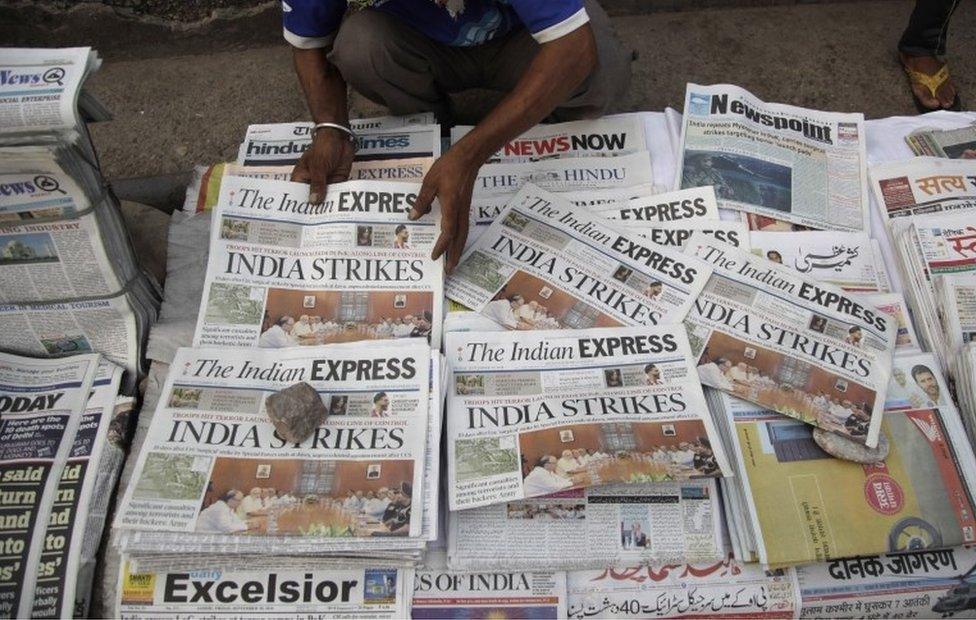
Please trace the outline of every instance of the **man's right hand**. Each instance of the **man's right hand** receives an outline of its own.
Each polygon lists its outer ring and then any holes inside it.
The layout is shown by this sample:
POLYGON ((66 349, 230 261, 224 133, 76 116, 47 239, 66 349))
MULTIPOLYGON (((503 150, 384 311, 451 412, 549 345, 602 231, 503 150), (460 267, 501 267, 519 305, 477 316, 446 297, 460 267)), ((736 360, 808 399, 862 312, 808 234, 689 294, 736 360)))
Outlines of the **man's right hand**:
POLYGON ((309 199, 311 203, 316 204, 324 200, 326 189, 329 184, 346 181, 350 176, 355 150, 353 144, 345 133, 327 127, 318 130, 315 134, 311 145, 303 154, 295 166, 291 177, 291 181, 309 183, 311 187, 309 199))

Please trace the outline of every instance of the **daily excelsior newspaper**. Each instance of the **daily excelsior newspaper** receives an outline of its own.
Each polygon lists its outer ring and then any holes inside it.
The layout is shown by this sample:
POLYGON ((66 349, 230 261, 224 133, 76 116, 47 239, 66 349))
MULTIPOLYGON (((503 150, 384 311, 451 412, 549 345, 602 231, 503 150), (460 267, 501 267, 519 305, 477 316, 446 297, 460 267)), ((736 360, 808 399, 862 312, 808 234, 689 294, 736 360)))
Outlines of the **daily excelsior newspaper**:
POLYGON ((339 342, 424 337, 438 349, 442 311, 442 262, 429 259, 439 232, 439 209, 436 203, 430 213, 413 222, 407 219, 419 188, 416 184, 358 181, 330 185, 323 203, 308 203, 309 187, 305 184, 227 176, 223 182, 211 234, 208 270, 194 342, 198 346, 255 346, 271 348, 339 342))
POLYGON ((445 285, 446 297, 489 317, 509 329, 576 329, 630 325, 659 325, 681 321, 711 273, 708 265, 697 259, 657 245, 643 237, 532 185, 526 185, 473 246, 469 247, 445 285))
POLYGON ((561 570, 654 564, 713 561, 725 557, 726 549, 722 539, 723 523, 717 483, 713 479, 617 484, 555 493, 551 495, 449 513, 449 566, 462 570, 515 569, 531 570, 539 566, 561 570))
POLYGON ((128 619, 153 618, 182 618, 204 615, 211 618, 259 616, 309 618, 375 618, 400 619, 409 617, 413 570, 375 567, 356 568, 316 567, 313 559, 307 559, 305 568, 278 568, 256 569, 217 563, 206 569, 189 572, 169 571, 132 573, 124 556, 119 577, 116 617, 128 619))
POLYGON ((706 86, 689 83, 686 89, 682 136, 676 186, 680 188, 713 185, 721 207, 820 229, 868 231, 868 202, 864 122, 863 115, 825 112, 762 101, 744 89, 728 84, 706 86))
POLYGON ((630 483, 677 480, 707 476, 719 476, 729 471, 723 448, 714 430, 692 362, 682 325, 667 327, 530 332, 457 332, 445 336, 448 365, 447 431, 448 497, 451 511, 546 495, 556 492, 617 482, 630 483))
MULTIPOLYGON (((423 484, 426 455, 431 352, 426 340, 412 339, 389 343, 355 343, 283 350, 204 348, 178 350, 128 488, 115 520, 116 529, 182 533, 183 548, 171 547, 171 551, 193 550, 194 537, 220 536, 224 539, 290 538, 318 553, 365 540, 417 539, 422 533, 422 514, 426 498, 423 484), (263 407, 267 395, 301 380, 315 387, 332 415, 302 444, 291 444, 278 436, 263 407), (383 510, 369 511, 364 498, 384 497, 383 510)), ((234 553, 233 542, 223 552, 234 553)))
POLYGON ((840 289, 800 275, 795 270, 702 235, 694 236, 684 251, 714 266, 714 272, 685 320, 702 383, 810 424, 873 447, 877 444, 897 330, 895 318, 840 289))
POLYGON ((623 618, 744 618, 789 619, 798 617, 800 606, 800 595, 794 571, 790 569, 770 573, 755 564, 745 564, 730 556, 722 560, 710 563, 690 562, 648 566, 620 567, 570 572, 567 577, 568 599, 568 617, 573 620, 596 618, 618 619, 623 618))
MULTIPOLYGON (((55 506, 70 499, 60 483, 82 419, 100 357, 94 354, 80 355, 61 360, 38 360, 0 353, 0 494, 0 542, 4 562, 0 566, 0 615, 7 617, 30 617, 36 592, 46 593, 46 586, 40 580, 54 573, 58 567, 57 558, 44 555, 53 540, 45 540, 48 521, 72 518, 70 506, 54 510, 55 506)), ((69 535, 53 533, 65 547, 72 543, 69 535)))

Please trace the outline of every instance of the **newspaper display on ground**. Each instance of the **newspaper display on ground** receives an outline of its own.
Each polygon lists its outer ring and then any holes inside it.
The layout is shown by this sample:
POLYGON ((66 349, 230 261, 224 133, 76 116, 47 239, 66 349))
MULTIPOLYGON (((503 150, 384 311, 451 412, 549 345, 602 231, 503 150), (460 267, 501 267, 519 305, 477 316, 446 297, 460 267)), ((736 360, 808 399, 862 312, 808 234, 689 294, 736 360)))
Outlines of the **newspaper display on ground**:
MULTIPOLYGON (((54 509, 57 504, 68 499, 59 489, 75 437, 82 422, 86 403, 99 364, 99 356, 92 354, 75 356, 64 360, 37 360, 0 353, 0 494, 0 529, 3 535, 3 564, 0 570, 0 615, 7 617, 30 617, 34 604, 35 593, 45 591, 44 579, 58 568, 57 558, 51 558, 45 531, 51 521, 71 518, 71 507, 54 509), (41 564, 47 558, 51 564, 41 564)), ((63 535, 55 534, 63 545, 71 544, 63 535)))
POLYGON ((601 217, 573 205, 532 185, 526 185, 474 245, 467 249, 454 272, 445 283, 445 296, 490 318, 510 329, 576 329, 630 325, 664 325, 682 320, 708 278, 711 269, 704 262, 660 246, 601 217))
POLYGON ((660 328, 636 327, 605 330, 542 331, 533 333, 505 332, 459 332, 447 334, 445 348, 449 365, 446 438, 449 509, 461 510, 616 482, 629 483, 681 480, 729 473, 728 465, 693 369, 684 329, 680 325, 660 328))
POLYGON ((114 617, 126 619, 207 617, 211 618, 256 616, 310 618, 375 618, 400 619, 409 617, 413 570, 393 567, 317 567, 310 559, 305 568, 252 568, 217 562, 204 569, 190 572, 170 571, 130 573, 127 559, 122 559, 114 617))
POLYGON ((869 231, 865 139, 863 115, 823 112, 787 105, 763 102, 744 89, 728 84, 707 86, 689 83, 686 90, 682 137, 676 188, 714 185, 720 207, 819 229, 857 231, 869 231))
POLYGON ((424 568, 415 571, 411 617, 415 619, 473 618, 566 618, 566 573, 550 569, 527 572, 508 570, 501 572, 476 572, 454 571, 446 568, 443 552, 428 552, 424 568))
POLYGON ((722 511, 716 482, 711 479, 605 485, 450 513, 448 542, 449 566, 461 570, 480 570, 516 568, 529 570, 542 565, 554 570, 570 570, 616 566, 714 561, 725 557, 727 550, 722 538, 722 511))
POLYGON ((976 608, 972 596, 973 579, 971 574, 976 566, 976 551, 971 546, 940 549, 912 551, 895 554, 841 559, 796 568, 803 604, 801 618, 930 618, 941 617, 976 618, 976 608))
POLYGON ((800 594, 794 570, 790 569, 768 572, 754 564, 745 564, 730 556, 712 563, 681 563, 652 566, 622 567, 570 572, 567 577, 568 597, 568 618, 575 620, 594 618, 618 619, 623 618, 748 618, 791 619, 797 617, 800 609, 800 594))
POLYGON ((976 159, 976 124, 954 129, 942 130, 933 128, 916 130, 905 137, 906 142, 915 154, 921 156, 928 156, 952 159, 976 159))
POLYGON ((702 235, 694 236, 684 251, 714 266, 715 271, 685 321, 702 383, 772 410, 872 447, 877 445, 898 326, 893 317, 851 294, 803 275, 790 268, 702 235))
POLYGON ((439 232, 440 212, 436 202, 430 213, 415 221, 407 220, 420 186, 415 184, 369 181, 330 184, 324 201, 317 205, 308 203, 309 186, 305 184, 228 176, 223 181, 211 235, 207 276, 194 341, 196 346, 254 346, 276 348, 366 340, 389 340, 413 337, 427 338, 434 348, 439 348, 442 311, 442 261, 429 258, 439 232))
POLYGON ((720 392, 709 392, 709 401, 723 432, 731 441, 730 457, 737 469, 738 476, 722 480, 724 495, 734 508, 728 522, 733 542, 750 546, 736 549, 737 558, 754 554, 763 565, 780 566, 820 562, 862 555, 951 547, 976 542, 976 519, 973 478, 976 473, 976 459, 933 355, 897 356, 886 398, 882 434, 890 447, 884 462, 861 464, 829 457, 815 442, 810 427, 720 392))

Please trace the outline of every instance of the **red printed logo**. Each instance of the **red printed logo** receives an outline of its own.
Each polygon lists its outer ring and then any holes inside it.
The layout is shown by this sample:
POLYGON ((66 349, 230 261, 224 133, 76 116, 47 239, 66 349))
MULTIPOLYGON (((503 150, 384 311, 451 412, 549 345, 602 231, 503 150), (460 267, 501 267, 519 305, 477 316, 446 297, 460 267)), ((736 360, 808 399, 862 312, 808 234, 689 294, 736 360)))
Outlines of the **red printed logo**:
POLYGON ((877 512, 884 515, 892 515, 901 511, 904 506, 904 493, 897 481, 887 474, 877 473, 868 476, 865 482, 864 493, 867 503, 877 512))

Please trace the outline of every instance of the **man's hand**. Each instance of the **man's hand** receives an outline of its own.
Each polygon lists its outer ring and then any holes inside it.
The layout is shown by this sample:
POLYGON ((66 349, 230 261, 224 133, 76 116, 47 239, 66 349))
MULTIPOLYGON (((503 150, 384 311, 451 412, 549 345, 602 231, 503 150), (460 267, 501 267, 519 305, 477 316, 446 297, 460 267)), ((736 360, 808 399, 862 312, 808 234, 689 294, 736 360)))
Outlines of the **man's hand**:
POLYGON ((318 204, 324 200, 326 187, 330 184, 347 180, 350 174, 355 151, 347 135, 335 129, 323 128, 316 132, 311 145, 303 154, 293 170, 291 180, 297 182, 310 183, 311 187, 309 199, 311 203, 318 204))
POLYGON ((409 219, 414 220, 429 212, 434 198, 439 199, 441 210, 441 232, 432 252, 432 258, 436 259, 446 254, 445 272, 450 274, 460 259, 468 234, 471 201, 475 181, 482 161, 471 157, 461 148, 454 147, 437 160, 425 176, 409 219))

